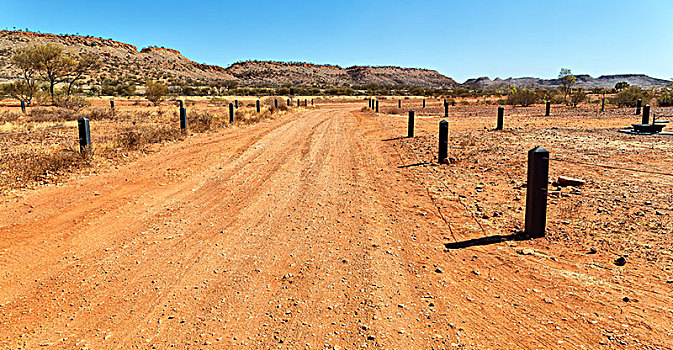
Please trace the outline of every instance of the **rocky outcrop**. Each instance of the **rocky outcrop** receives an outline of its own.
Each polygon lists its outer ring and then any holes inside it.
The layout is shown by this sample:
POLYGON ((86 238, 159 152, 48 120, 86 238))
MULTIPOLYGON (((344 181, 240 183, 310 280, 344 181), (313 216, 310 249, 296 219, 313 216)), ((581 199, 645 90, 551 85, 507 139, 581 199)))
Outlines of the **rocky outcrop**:
MULTIPOLYGON (((587 88, 614 88, 615 84, 619 82, 626 82, 633 86, 639 86, 645 88, 652 88, 663 87, 671 84, 671 80, 658 79, 642 74, 631 74, 605 75, 595 78, 585 74, 577 75, 576 86, 587 88)), ((551 88, 555 88, 562 85, 560 79, 544 79, 529 77, 501 79, 499 78, 492 80, 487 77, 482 77, 474 79, 469 79, 464 82, 462 86, 474 88, 499 88, 511 85, 520 86, 551 88)))

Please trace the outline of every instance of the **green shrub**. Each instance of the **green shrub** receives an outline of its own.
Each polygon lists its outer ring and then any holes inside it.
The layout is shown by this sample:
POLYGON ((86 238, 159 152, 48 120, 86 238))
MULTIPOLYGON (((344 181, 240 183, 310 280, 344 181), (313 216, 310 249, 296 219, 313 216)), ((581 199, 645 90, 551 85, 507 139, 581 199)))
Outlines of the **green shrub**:
POLYGON ((667 89, 661 92, 661 94, 657 99, 658 106, 664 107, 668 107, 673 106, 673 90, 667 89))
POLYGON ((642 105, 649 103, 650 97, 648 93, 639 87, 634 86, 623 90, 619 92, 613 97, 612 102, 619 107, 623 106, 632 107, 636 107, 638 99, 642 99, 642 105))
POLYGON ((512 87, 507 97, 507 103, 513 106, 518 105, 525 107, 529 106, 538 102, 540 98, 536 92, 530 89, 526 88, 522 88, 512 87))

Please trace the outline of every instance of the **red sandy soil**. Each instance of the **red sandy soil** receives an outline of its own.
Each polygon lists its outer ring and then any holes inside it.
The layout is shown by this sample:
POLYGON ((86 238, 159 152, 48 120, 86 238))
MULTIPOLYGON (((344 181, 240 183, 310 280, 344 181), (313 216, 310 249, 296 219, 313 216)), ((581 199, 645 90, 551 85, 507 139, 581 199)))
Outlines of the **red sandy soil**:
POLYGON ((673 297, 670 210, 671 176, 649 174, 638 178, 625 171, 564 163, 562 168, 552 162, 551 176, 581 176, 588 182, 578 195, 565 188, 550 203, 548 235, 540 239, 483 241, 483 237, 507 237, 522 226, 526 151, 539 144, 551 150, 553 157, 602 149, 617 158, 591 159, 595 164, 634 158, 620 150, 640 151, 643 168, 671 174, 672 138, 638 138, 613 132, 629 118, 614 118, 598 129, 570 119, 508 117, 505 132, 492 132, 492 116, 451 119, 452 165, 434 165, 437 118, 418 119, 416 139, 398 139, 406 133, 406 118, 360 112, 361 105, 330 105, 250 125, 189 137, 185 141, 168 144, 135 161, 85 177, 3 198, 0 208, 0 343, 5 348, 185 348, 384 348, 388 349, 493 348, 532 349, 673 348, 673 297), (615 203, 596 202, 593 195, 639 203, 646 199, 659 209, 615 203), (612 264, 618 256, 627 256, 624 267, 612 264), (645 160, 651 154, 661 154, 661 158, 645 160), (611 214, 596 211, 598 204, 611 214))

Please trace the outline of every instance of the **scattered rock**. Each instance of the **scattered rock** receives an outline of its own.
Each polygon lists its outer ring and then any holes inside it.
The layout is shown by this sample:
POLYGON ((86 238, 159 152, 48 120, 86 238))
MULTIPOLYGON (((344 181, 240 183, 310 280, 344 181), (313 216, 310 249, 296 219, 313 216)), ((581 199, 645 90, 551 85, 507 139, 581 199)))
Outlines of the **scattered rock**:
POLYGON ((573 178, 563 176, 559 176, 557 180, 558 185, 562 187, 571 186, 582 186, 587 182, 584 180, 573 178))
POLYGON ((587 254, 596 254, 597 252, 597 250, 596 249, 592 247, 587 254))
POLYGON ((626 263, 626 259, 622 256, 618 257, 620 258, 615 259, 614 264, 618 266, 624 266, 626 263))
POLYGON ((516 250, 517 254, 522 255, 532 255, 534 254, 534 250, 529 248, 521 248, 516 250))

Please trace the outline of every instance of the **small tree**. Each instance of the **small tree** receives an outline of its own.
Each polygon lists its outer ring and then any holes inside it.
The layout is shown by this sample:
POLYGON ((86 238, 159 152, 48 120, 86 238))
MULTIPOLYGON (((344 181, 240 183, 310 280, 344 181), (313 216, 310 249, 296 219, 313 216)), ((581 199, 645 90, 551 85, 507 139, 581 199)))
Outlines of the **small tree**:
POLYGON ((584 92, 582 88, 577 88, 571 95, 571 105, 577 107, 578 104, 585 101, 587 97, 586 93, 584 92))
POLYGON ((615 84, 615 89, 618 91, 620 91, 624 89, 629 87, 631 85, 627 82, 619 82, 615 84))
POLYGON ((528 88, 518 88, 515 86, 511 86, 507 98, 508 104, 513 105, 511 106, 518 105, 525 107, 529 106, 535 103, 539 100, 538 94, 534 91, 528 88))
POLYGON ((566 68, 562 68, 559 74, 558 78, 559 78, 563 88, 564 95, 567 99, 567 96, 571 93, 572 87, 576 82, 576 77, 572 74, 571 70, 566 68))
POLYGON ((146 84, 146 92, 145 94, 146 98, 156 106, 160 104, 163 99, 168 91, 168 88, 164 85, 160 83, 156 82, 148 81, 146 84))
POLYGON ((27 49, 19 49, 12 57, 10 62, 14 66, 18 68, 21 72, 23 80, 11 83, 7 88, 7 94, 20 100, 23 100, 30 104, 34 95, 38 89, 37 83, 35 77, 37 68, 35 62, 36 60, 32 51, 27 49))
POLYGON ((67 96, 71 95, 73 86, 75 85, 77 81, 81 79, 86 75, 99 70, 101 66, 101 62, 99 60, 95 55, 91 54, 84 54, 77 58, 71 57, 73 64, 71 67, 72 69, 68 74, 66 78, 68 84, 67 91, 67 96))
POLYGON ((64 55, 63 47, 53 44, 46 44, 44 45, 34 46, 28 49, 34 59, 32 62, 42 78, 49 83, 49 92, 51 96, 52 105, 55 103, 54 92, 55 85, 69 73, 75 64, 71 57, 64 55))

